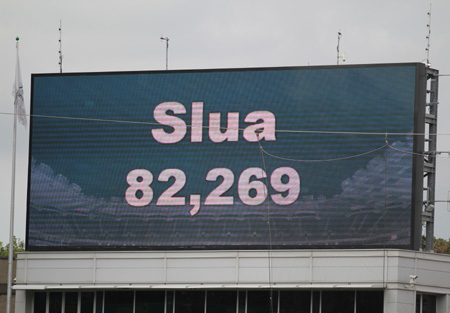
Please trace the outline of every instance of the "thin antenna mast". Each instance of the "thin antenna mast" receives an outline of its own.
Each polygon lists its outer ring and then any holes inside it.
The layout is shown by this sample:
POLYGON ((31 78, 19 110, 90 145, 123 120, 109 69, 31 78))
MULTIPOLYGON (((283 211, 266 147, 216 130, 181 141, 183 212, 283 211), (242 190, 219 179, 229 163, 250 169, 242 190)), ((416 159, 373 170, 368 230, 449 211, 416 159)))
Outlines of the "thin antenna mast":
POLYGON ((430 8, 427 14, 428 16, 428 25, 427 23, 428 35, 426 36, 427 42, 427 46, 425 50, 427 51, 427 57, 426 66, 429 67, 431 66, 429 58, 430 48, 431 27, 431 2, 430 4, 430 8))
POLYGON ((341 57, 340 52, 340 38, 342 37, 342 33, 340 32, 338 32, 338 36, 337 51, 337 65, 339 65, 339 59, 343 58, 342 59, 344 63, 346 59, 346 56, 345 51, 342 55, 341 57))
POLYGON ((339 65, 339 60, 340 50, 339 52, 340 48, 340 39, 342 35, 341 32, 338 32, 338 37, 337 52, 337 65, 339 65))
POLYGON ((169 38, 167 37, 162 37, 161 35, 160 39, 166 41, 166 70, 168 70, 168 54, 169 42, 169 38))
POLYGON ((60 19, 60 24, 59 31, 60 35, 59 40, 59 59, 60 73, 62 73, 62 65, 63 61, 62 48, 62 22, 60 19))

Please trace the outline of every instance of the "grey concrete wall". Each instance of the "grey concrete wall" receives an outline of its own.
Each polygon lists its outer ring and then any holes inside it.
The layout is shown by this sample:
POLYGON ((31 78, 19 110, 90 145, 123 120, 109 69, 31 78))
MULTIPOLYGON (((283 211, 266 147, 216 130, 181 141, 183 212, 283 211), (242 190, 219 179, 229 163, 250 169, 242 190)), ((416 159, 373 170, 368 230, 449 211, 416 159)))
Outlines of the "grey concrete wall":
MULTIPOLYGON (((370 289, 385 290, 385 312, 414 312, 416 293, 430 293, 438 295, 438 303, 439 313, 450 313, 449 305, 450 285, 450 255, 441 255, 432 253, 402 250, 284 250, 262 251, 206 251, 116 252, 57 252, 21 253, 18 257, 16 290, 95 289, 126 288, 134 289, 143 288, 197 288, 201 289, 216 288, 240 288, 245 289, 271 287, 279 289, 288 288, 296 288, 324 290, 329 289, 370 289), (410 275, 417 275, 417 279, 411 280, 410 275)), ((24 313, 27 301, 21 296, 20 309, 16 313, 24 313)))

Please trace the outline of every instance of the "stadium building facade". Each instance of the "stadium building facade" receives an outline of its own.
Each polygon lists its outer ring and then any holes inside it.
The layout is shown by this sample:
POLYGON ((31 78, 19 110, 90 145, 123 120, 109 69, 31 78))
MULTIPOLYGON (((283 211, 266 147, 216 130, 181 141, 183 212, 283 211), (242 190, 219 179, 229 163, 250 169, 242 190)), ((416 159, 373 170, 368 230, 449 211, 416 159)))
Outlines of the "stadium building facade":
POLYGON ((450 256, 424 252, 390 249, 368 250, 289 250, 261 251, 181 251, 139 252, 45 252, 23 253, 19 255, 16 286, 16 312, 32 313, 137 312, 181 313, 188 312, 249 312, 367 312, 383 312, 388 313, 411 312, 450 313, 450 256))

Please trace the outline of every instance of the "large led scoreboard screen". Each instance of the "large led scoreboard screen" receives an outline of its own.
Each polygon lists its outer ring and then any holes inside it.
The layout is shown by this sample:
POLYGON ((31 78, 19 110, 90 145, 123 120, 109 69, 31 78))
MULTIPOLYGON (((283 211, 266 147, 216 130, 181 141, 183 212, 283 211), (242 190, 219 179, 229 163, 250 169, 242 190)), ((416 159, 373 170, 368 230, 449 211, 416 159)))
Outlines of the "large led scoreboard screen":
POLYGON ((419 164, 414 153, 420 151, 417 135, 421 97, 417 90, 423 87, 423 65, 406 63, 385 65, 137 72, 38 74, 32 76, 32 106, 27 225, 27 246, 29 250, 118 249, 237 249, 335 247, 413 247, 417 231, 415 208, 422 185, 419 164))

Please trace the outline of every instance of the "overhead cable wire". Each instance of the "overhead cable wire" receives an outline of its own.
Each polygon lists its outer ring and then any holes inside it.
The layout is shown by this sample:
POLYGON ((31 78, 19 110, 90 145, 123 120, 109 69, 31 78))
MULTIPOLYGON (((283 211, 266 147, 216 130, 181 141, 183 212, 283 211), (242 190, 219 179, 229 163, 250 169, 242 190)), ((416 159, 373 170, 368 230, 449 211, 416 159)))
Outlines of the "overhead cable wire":
POLYGON ((419 153, 411 151, 404 150, 396 148, 393 146, 389 144, 387 144, 388 147, 394 150, 402 153, 414 155, 421 156, 429 156, 430 154, 429 152, 423 153, 419 153))
POLYGON ((296 159, 281 157, 272 154, 268 152, 261 147, 261 150, 267 155, 274 158, 286 161, 299 162, 328 162, 345 160, 349 159, 356 158, 376 152, 383 149, 387 147, 386 143, 384 145, 370 151, 354 155, 339 158, 325 159, 296 159))
MULTIPOLYGON (((387 147, 391 149, 401 153, 422 156, 430 156, 431 154, 435 154, 448 153, 450 156, 450 151, 436 152, 432 152, 420 153, 399 149, 392 146, 387 141, 384 145, 372 150, 358 154, 348 156, 339 158, 321 159, 297 159, 289 158, 278 156, 268 152, 262 147, 260 148, 263 153, 273 158, 286 161, 295 162, 328 162, 339 161, 356 158, 371 154, 383 149, 387 147)), ((435 155, 435 157, 440 157, 439 155, 435 155)))
MULTIPOLYGON (((270 308, 268 312, 273 313, 273 297, 272 276, 272 252, 273 248, 272 241, 272 234, 270 214, 271 214, 270 209, 269 201, 267 201, 268 197, 267 190, 268 189, 264 188, 264 192, 267 206, 267 221, 269 241, 268 246, 268 276, 270 292, 269 301, 270 308)), ((260 152, 261 160, 264 171, 263 173, 267 173, 267 170, 262 147, 259 136, 260 132, 258 129, 256 132, 257 140, 260 152)), ((270 186, 269 185, 268 177, 267 174, 265 176, 266 186, 270 186)))
MULTIPOLYGON (((433 151, 424 153, 420 153, 398 149, 387 143, 385 145, 370 151, 359 154, 349 156, 340 158, 308 160, 300 160, 282 157, 274 155, 268 152, 261 147, 261 149, 266 155, 283 160, 298 162, 316 162, 337 161, 360 157, 377 151, 383 149, 386 145, 392 149, 404 153, 423 156, 428 156, 432 154, 436 157, 440 157, 439 154, 450 154, 450 151, 433 151)), ((450 135, 450 133, 437 133, 433 134, 421 133, 416 133, 374 132, 355 132, 329 131, 313 130, 309 131, 301 130, 273 130, 277 133, 287 133, 310 134, 350 135, 375 135, 402 136, 400 135, 409 136, 418 136, 433 135, 437 136, 446 135, 450 135)), ((171 126, 158 123, 152 122, 133 121, 125 120, 100 119, 63 116, 42 115, 32 114, 28 114, 25 116, 40 118, 61 119, 70 120, 112 123, 157 126, 171 126)), ((232 130, 235 128, 224 127, 220 127, 220 130, 232 130)), ((12 113, 0 112, 0 115, 15 115, 12 113)), ((237 128, 238 131, 244 131, 246 128, 237 128)), ((209 126, 202 126, 203 129, 209 129, 209 126)), ((187 128, 191 128, 193 126, 185 124, 187 128)))
POLYGON ((437 158, 440 157, 440 154, 449 154, 450 156, 450 151, 429 151, 422 153, 415 152, 411 151, 403 150, 395 147, 389 144, 388 143, 388 147, 399 152, 407 154, 422 156, 433 156, 437 158))
MULTIPOLYGON (((294 130, 276 129, 273 131, 277 133, 310 134, 319 134, 342 135, 362 135, 379 136, 383 135, 396 136, 426 136, 430 135, 443 136, 450 136, 450 133, 422 133, 400 132, 369 132, 347 131, 337 131, 315 130, 294 130)), ((25 114, 29 117, 40 118, 60 119, 69 120, 86 121, 99 122, 112 123, 133 124, 153 126, 171 126, 169 125, 165 125, 155 122, 132 121, 128 120, 103 119, 99 118, 88 118, 80 117, 60 116, 48 115, 34 114, 25 114)), ((220 130, 234 130, 243 131, 247 128, 220 127, 220 130)), ((1 115, 14 115, 14 113, 0 112, 1 115)), ((187 128, 192 128, 193 126, 189 124, 185 124, 187 128)), ((209 126, 202 126, 203 129, 209 129, 209 126)))

